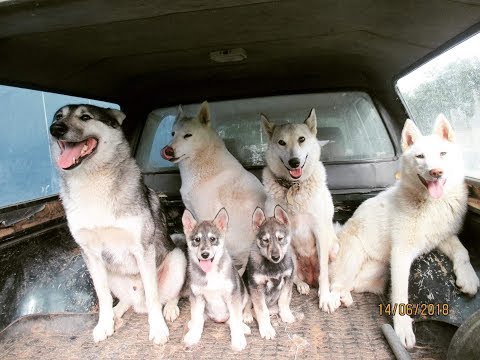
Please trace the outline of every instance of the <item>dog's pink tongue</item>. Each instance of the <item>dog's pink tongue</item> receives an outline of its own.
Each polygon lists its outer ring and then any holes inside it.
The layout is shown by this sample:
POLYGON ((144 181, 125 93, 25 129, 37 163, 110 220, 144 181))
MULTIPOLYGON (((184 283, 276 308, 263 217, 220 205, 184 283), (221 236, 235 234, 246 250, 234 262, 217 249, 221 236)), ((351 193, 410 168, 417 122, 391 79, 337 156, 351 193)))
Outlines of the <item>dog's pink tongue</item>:
POLYGON ((208 260, 199 260, 199 264, 202 270, 206 273, 210 271, 212 267, 213 263, 212 261, 208 260))
POLYGON ((302 168, 295 168, 297 169, 293 169, 289 170, 290 174, 293 178, 299 178, 302 174, 302 168))
POLYGON ((436 180, 434 181, 427 181, 428 189, 428 190, 430 194, 433 198, 438 199, 442 197, 443 193, 444 182, 441 180, 436 180))
POLYGON ((74 165, 75 159, 77 160, 81 157, 90 154, 94 150, 97 145, 97 140, 94 138, 88 138, 87 140, 80 142, 76 143, 70 142, 62 142, 64 147, 57 161, 58 166, 64 169, 66 169, 74 165), (82 150, 85 145, 86 147, 82 155, 82 150))
POLYGON ((59 167, 63 169, 64 169, 68 168, 74 164, 74 158, 77 159, 80 157, 80 154, 85 143, 86 142, 80 142, 78 143, 63 143, 65 144, 65 148, 61 154, 57 161, 59 167))

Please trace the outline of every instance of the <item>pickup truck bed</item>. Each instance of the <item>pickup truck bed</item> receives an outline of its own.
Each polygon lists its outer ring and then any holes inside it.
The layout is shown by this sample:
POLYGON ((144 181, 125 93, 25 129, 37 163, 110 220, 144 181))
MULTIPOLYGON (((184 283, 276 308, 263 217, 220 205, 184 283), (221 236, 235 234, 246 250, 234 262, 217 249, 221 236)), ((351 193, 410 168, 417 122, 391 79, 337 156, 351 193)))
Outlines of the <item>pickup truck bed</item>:
MULTIPOLYGON (((170 333, 170 341, 164 346, 157 346, 148 341, 148 325, 146 315, 127 312, 121 325, 112 337, 99 344, 94 344, 91 332, 97 321, 97 313, 32 315, 20 318, 0 333, 0 352, 3 359, 22 359, 31 358, 54 359, 92 359, 96 358, 109 359, 145 359, 149 358, 162 359, 218 359, 234 357, 240 359, 278 359, 282 358, 309 359, 395 359, 380 329, 381 325, 390 321, 384 316, 379 316, 378 309, 380 298, 372 294, 354 294, 354 304, 349 308, 342 308, 333 314, 328 314, 318 311, 318 299, 314 291, 308 297, 294 293, 292 309, 295 316, 302 319, 290 325, 283 324, 276 316, 272 320, 277 336, 273 341, 260 338, 256 324, 252 325, 252 335, 247 337, 247 349, 237 355, 231 351, 228 325, 206 321, 201 343, 192 350, 185 350, 181 343, 190 314, 188 301, 182 300, 180 317, 173 323, 169 323, 170 333)), ((434 337, 429 336, 430 329, 417 327, 418 345, 412 359, 445 359, 447 341, 443 341, 454 331, 446 327, 434 337)))
MULTIPOLYGON (((294 324, 286 325, 276 317, 271 318, 277 333, 275 340, 265 340, 260 337, 256 323, 251 325, 252 335, 247 337, 247 349, 238 355, 231 352, 228 326, 207 321, 201 342, 194 350, 185 350, 181 342, 190 316, 190 307, 187 300, 180 300, 180 317, 173 323, 169 323, 170 341, 164 346, 156 346, 148 340, 148 324, 146 316, 127 312, 121 325, 112 337, 99 344, 94 343, 91 333, 97 321, 97 302, 92 284, 78 247, 71 237, 65 223, 59 224, 58 218, 54 226, 0 245, 0 330, 0 358, 5 359, 39 358, 44 359, 91 359, 96 358, 127 359, 157 358, 178 359, 214 359, 235 357, 241 359, 315 358, 320 359, 395 359, 380 329, 381 325, 392 321, 387 316, 379 314, 379 305, 387 300, 372 294, 354 294, 354 304, 349 308, 341 308, 333 314, 322 313, 318 308, 318 297, 314 288, 308 296, 301 296, 295 289, 292 302, 292 311, 298 319, 294 324)), ((416 323, 417 346, 411 354, 413 359, 444 359, 451 338, 457 327, 442 322, 429 321, 416 323)), ((345 221, 362 200, 336 197, 336 220, 345 221)), ((183 207, 180 202, 165 202, 170 233, 180 231, 180 217, 183 207)))

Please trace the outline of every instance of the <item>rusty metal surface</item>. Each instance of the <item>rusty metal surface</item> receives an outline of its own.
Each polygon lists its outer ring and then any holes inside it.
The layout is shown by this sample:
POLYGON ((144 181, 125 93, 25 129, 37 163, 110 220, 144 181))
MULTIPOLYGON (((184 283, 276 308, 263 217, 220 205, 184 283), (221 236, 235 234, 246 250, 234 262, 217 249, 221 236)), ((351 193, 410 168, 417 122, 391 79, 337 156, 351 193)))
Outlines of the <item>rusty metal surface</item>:
MULTIPOLYGON (((170 324, 170 341, 164 346, 157 346, 148 341, 148 326, 146 316, 135 314, 130 311, 124 316, 123 323, 111 338, 97 345, 93 343, 91 332, 97 320, 97 314, 65 314, 33 315, 19 320, 0 333, 0 354, 3 359, 23 359, 27 358, 46 359, 214 359, 232 358, 253 360, 258 359, 312 359, 390 359, 394 358, 381 332, 380 326, 390 320, 378 315, 379 298, 371 294, 354 294, 354 304, 348 309, 342 308, 333 314, 319 312, 315 290, 308 296, 294 295, 292 309, 295 316, 304 318, 290 325, 283 324, 276 317, 272 317, 272 323, 277 332, 277 338, 273 340, 264 340, 260 338, 256 324, 252 325, 252 335, 247 337, 247 349, 238 354, 231 351, 230 346, 228 326, 206 321, 201 343, 193 349, 187 351, 181 343, 190 314, 188 301, 181 300, 181 316, 174 323, 170 324)), ((412 354, 412 359, 445 359, 445 346, 441 347, 436 343, 424 344, 420 343, 412 354)), ((442 340, 448 347, 448 341, 442 340)))
MULTIPOLYGON (((462 293, 455 284, 456 280, 453 269, 453 265, 447 256, 437 250, 431 252, 421 256, 412 263, 409 285, 409 303, 412 304, 412 315, 416 321, 433 320, 445 322, 459 327, 467 318, 480 309, 480 295, 478 294, 473 297, 468 296, 462 293)), ((480 259, 477 254, 471 251, 470 256, 471 262, 479 277, 480 275, 480 259)))
POLYGON ((67 228, 63 226, 27 240, 19 242, 5 248, 0 248, 0 330, 22 316, 39 313, 82 312, 94 311, 97 305, 97 301, 91 279, 78 246, 71 237, 67 228))

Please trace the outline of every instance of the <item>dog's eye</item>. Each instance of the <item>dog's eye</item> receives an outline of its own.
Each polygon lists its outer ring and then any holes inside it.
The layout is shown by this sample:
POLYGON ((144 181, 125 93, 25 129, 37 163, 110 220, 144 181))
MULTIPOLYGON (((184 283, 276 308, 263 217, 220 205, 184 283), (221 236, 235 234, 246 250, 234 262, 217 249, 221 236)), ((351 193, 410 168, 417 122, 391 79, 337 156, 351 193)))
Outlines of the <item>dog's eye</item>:
POLYGON ((83 114, 80 118, 82 121, 86 121, 92 119, 92 118, 91 116, 87 114, 83 114))
POLYGON ((217 239, 214 237, 210 237, 210 241, 213 242, 217 239))
POLYGON ((416 158, 423 159, 424 158, 424 154, 420 154, 416 155, 416 158))
POLYGON ((192 134, 187 133, 189 134, 184 135, 184 139, 186 139, 192 136, 192 134))
POLYGON ((56 119, 54 120, 60 120, 63 116, 63 114, 61 113, 57 113, 54 118, 56 119))
POLYGON ((305 141, 305 137, 301 136, 303 137, 301 137, 298 139, 299 143, 303 143, 305 141))
POLYGON ((286 142, 282 140, 279 140, 278 143, 279 145, 284 146, 286 145, 286 142))
POLYGON ((446 152, 441 152, 440 155, 442 157, 446 155, 448 153, 446 152))
POLYGON ((193 240, 193 242, 197 244, 200 243, 200 237, 195 237, 193 240))
POLYGON ((268 244, 269 243, 269 239, 267 238, 262 238, 262 241, 264 244, 268 244))
POLYGON ((172 137, 175 136, 175 132, 172 132, 171 135, 172 137))
POLYGON ((280 242, 284 240, 284 237, 283 236, 278 236, 277 238, 279 242, 280 240, 280 242))

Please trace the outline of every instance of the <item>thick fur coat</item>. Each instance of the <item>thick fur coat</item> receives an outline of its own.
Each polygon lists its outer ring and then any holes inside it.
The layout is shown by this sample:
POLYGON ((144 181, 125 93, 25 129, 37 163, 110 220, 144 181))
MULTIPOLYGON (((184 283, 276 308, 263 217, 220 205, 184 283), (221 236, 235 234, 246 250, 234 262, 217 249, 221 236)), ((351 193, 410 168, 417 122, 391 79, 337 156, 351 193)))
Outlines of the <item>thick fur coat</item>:
POLYGON ((103 340, 114 333, 114 321, 119 320, 131 306, 138 312, 147 312, 150 326, 150 339, 159 344, 167 341, 169 334, 162 312, 162 304, 166 304, 163 312, 168 319, 173 320, 179 315, 177 301, 186 273, 186 259, 184 254, 174 246, 167 234, 165 220, 159 199, 155 192, 144 185, 141 173, 134 159, 120 126, 126 115, 117 110, 104 109, 89 105, 69 105, 58 110, 50 129, 53 138, 52 153, 59 166, 61 183, 60 192, 71 234, 79 245, 93 281, 99 302, 99 321, 93 332, 95 342, 103 340), (112 293, 120 300, 114 309, 112 293))
POLYGON ((336 246, 336 236, 332 222, 334 213, 334 208, 332 198, 327 186, 325 169, 320 160, 320 145, 316 137, 317 125, 315 112, 313 109, 303 124, 293 124, 275 125, 262 115, 262 121, 263 127, 269 138, 266 159, 267 164, 263 172, 263 181, 267 195, 267 200, 265 206, 267 216, 273 216, 274 207, 278 204, 283 207, 286 211, 290 220, 292 229, 292 247, 294 251, 296 262, 296 274, 294 281, 300 293, 305 293, 309 292, 309 286, 319 286, 319 307, 325 311, 330 311, 328 264, 330 251, 336 246))
MULTIPOLYGON (((391 299, 393 304, 408 304, 408 283, 410 267, 415 258, 436 248, 445 253, 453 262, 457 285, 463 293, 473 295, 478 291, 479 280, 470 263, 468 253, 457 237, 462 225, 464 216, 467 210, 467 191, 464 180, 461 150, 456 144, 453 130, 444 116, 440 115, 437 119, 431 135, 423 137, 412 121, 407 120, 402 133, 401 178, 394 186, 363 203, 339 232, 340 250, 336 260, 332 265, 332 307, 336 308, 342 303, 348 306, 352 303, 350 291, 382 293, 390 264, 392 288, 391 299)), ((397 312, 394 317, 395 330, 401 341, 408 348, 414 347, 415 341, 410 316, 400 316, 397 312)))

